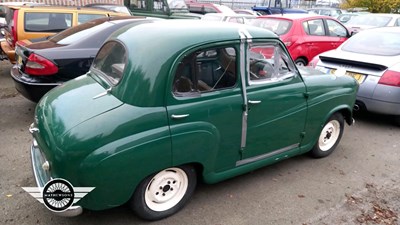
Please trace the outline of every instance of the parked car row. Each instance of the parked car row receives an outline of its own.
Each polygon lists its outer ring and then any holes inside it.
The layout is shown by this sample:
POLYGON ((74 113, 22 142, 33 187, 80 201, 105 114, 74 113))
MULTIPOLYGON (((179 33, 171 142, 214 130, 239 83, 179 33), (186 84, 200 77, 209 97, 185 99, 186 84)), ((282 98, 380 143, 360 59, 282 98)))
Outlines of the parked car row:
MULTIPOLYGON (((111 33, 123 26, 143 20, 144 17, 121 17, 103 18, 90 21, 63 31, 53 36, 46 40, 32 43, 29 40, 17 42, 16 53, 16 63, 11 70, 11 76, 15 83, 16 88, 23 96, 32 101, 38 102, 41 97, 51 89, 63 83, 86 73, 89 69, 98 50, 111 33)), ((152 21, 148 19, 144 21, 152 21)))
POLYGON ((5 35, 5 41, 1 41, 1 49, 11 63, 15 63, 15 50, 16 42, 20 40, 36 38, 41 38, 46 36, 50 36, 65 29, 78 25, 97 18, 112 16, 123 16, 128 14, 110 11, 102 9, 70 7, 44 6, 38 6, 40 7, 25 5, 19 6, 12 5, 5 7, 6 13, 5 19, 6 23, 3 27, 5 35))
MULTIPOLYGON (((29 129, 33 136, 31 153, 36 185, 46 189, 51 181, 62 179, 75 187, 96 187, 85 198, 58 211, 55 206, 51 210, 62 215, 77 216, 83 209, 102 210, 128 203, 136 214, 143 219, 156 220, 170 216, 179 211, 190 199, 199 180, 209 183, 215 183, 294 156, 307 153, 316 158, 326 157, 334 151, 343 136, 345 123, 353 125, 352 110, 362 106, 368 110, 400 116, 400 71, 399 67, 400 43, 396 37, 400 28, 388 28, 377 30, 381 35, 374 35, 375 29, 358 33, 352 36, 345 26, 331 16, 303 14, 259 16, 250 25, 213 21, 185 20, 162 20, 131 16, 105 17, 79 23, 79 13, 63 18, 71 25, 66 29, 54 30, 50 37, 15 41, 15 63, 10 72, 18 90, 27 98, 37 102, 34 121, 29 129), (305 67, 310 61, 315 68, 305 67), (371 51, 370 58, 364 56, 371 51), (385 113, 384 108, 393 110, 385 113)), ((7 29, 18 32, 17 26, 25 27, 31 25, 25 20, 12 16, 7 29)))

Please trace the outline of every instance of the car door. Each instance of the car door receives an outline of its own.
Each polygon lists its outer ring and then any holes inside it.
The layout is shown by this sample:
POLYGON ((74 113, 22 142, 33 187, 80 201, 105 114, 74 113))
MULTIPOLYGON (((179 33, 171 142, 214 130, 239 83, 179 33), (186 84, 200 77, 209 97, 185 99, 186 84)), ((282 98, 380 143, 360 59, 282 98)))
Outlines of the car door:
POLYGON ((322 19, 310 19, 312 20, 307 20, 302 22, 302 26, 306 35, 304 37, 303 41, 304 49, 308 49, 308 54, 305 56, 310 60, 316 55, 333 48, 332 42, 332 37, 328 36, 325 30, 324 23, 322 19))
POLYGON ((348 39, 349 35, 347 28, 338 22, 332 19, 325 19, 325 23, 326 31, 329 36, 332 48, 333 49, 335 49, 348 39))
POLYGON ((303 134, 307 112, 306 88, 288 53, 284 49, 281 43, 277 41, 275 42, 268 41, 264 42, 254 42, 247 48, 248 58, 248 67, 246 92, 248 105, 248 110, 246 144, 243 149, 243 159, 236 164, 240 165, 253 162, 261 159, 273 157, 274 160, 287 157, 291 154, 297 154, 303 134))
POLYGON ((206 46, 197 48, 186 53, 179 59, 171 73, 173 78, 167 88, 167 107, 172 143, 174 166, 190 161, 201 162, 205 169, 204 173, 216 172, 226 170, 235 167, 235 162, 240 159, 240 147, 242 128, 243 100, 239 78, 239 47, 233 43, 221 46, 206 46))

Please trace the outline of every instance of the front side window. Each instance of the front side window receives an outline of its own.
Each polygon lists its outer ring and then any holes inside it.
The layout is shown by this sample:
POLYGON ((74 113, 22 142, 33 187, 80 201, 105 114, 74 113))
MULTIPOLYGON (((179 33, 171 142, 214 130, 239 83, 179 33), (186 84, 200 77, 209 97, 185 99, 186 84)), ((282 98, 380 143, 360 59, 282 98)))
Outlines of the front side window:
POLYGON ((303 28, 305 32, 309 35, 320 36, 326 36, 325 31, 322 19, 317 19, 315 20, 311 20, 304 22, 303 23, 303 28))
POLYGON ((214 48, 196 51, 184 57, 178 64, 174 78, 173 87, 173 93, 177 96, 187 96, 199 94, 203 92, 210 92, 223 89, 231 88, 235 86, 237 82, 238 73, 237 72, 237 63, 236 50, 230 47, 226 48, 214 48))
POLYGON ((104 17, 106 17, 106 15, 104 14, 87 14, 81 13, 79 14, 78 15, 78 24, 81 24, 89 21, 92 20, 104 17))
POLYGON ((139 9, 142 10, 146 10, 146 1, 144 0, 131 0, 130 3, 130 8, 135 10, 139 9))
POLYGON ((93 63, 92 67, 95 71, 99 72, 101 76, 102 76, 113 85, 116 85, 121 80, 126 63, 127 59, 127 53, 124 46, 120 43, 115 41, 111 41, 103 45, 103 46, 99 51, 93 63))
POLYGON ((25 28, 24 26, 25 31, 30 32, 59 32, 68 28, 72 26, 72 14, 68 13, 45 13, 27 12, 26 14, 25 12, 24 23, 25 28))
POLYGON ((154 11, 166 11, 166 7, 165 4, 163 0, 154 0, 153 3, 153 7, 154 11))
POLYGON ((347 32, 346 28, 339 23, 333 20, 328 19, 326 20, 329 33, 329 36, 340 37, 345 37, 347 36, 347 32))
POLYGON ((266 29, 272 31, 278 35, 282 35, 287 33, 290 29, 292 25, 293 22, 289 20, 284 19, 266 18, 254 19, 251 24, 252 25, 266 29))
POLYGON ((396 21, 394 25, 395 26, 400 26, 400 19, 396 19, 396 21))
POLYGON ((248 52, 249 58, 249 66, 250 70, 249 73, 249 78, 250 84, 262 83, 267 82, 273 82, 289 78, 294 76, 295 67, 289 56, 285 53, 279 45, 271 43, 267 43, 263 44, 254 44, 250 47, 248 52))
POLYGON ((180 11, 184 12, 188 12, 188 9, 186 4, 184 0, 167 0, 168 5, 170 10, 173 12, 178 12, 180 11))

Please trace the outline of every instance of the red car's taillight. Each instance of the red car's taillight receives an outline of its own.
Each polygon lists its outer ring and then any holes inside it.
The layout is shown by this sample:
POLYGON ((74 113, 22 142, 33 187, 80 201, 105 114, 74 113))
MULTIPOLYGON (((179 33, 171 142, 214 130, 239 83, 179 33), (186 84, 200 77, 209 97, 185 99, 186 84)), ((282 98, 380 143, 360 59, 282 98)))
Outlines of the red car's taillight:
POLYGON ((58 71, 58 67, 51 61, 43 57, 36 54, 32 53, 27 60, 27 62, 25 65, 25 73, 31 75, 40 75, 38 76, 47 75, 52 75, 57 73, 58 71))
POLYGON ((16 26, 18 22, 18 11, 20 10, 15 10, 14 13, 13 18, 13 22, 11 26, 11 31, 12 35, 11 35, 13 39, 10 41, 12 42, 11 45, 12 46, 14 47, 16 43, 18 35, 17 37, 17 26, 16 26))
POLYGON ((284 44, 288 47, 290 47, 293 43, 293 38, 292 37, 288 37, 284 42, 284 44))
POLYGON ((379 81, 378 83, 380 84, 392 86, 400 87, 400 73, 399 71, 387 70, 382 76, 379 81))

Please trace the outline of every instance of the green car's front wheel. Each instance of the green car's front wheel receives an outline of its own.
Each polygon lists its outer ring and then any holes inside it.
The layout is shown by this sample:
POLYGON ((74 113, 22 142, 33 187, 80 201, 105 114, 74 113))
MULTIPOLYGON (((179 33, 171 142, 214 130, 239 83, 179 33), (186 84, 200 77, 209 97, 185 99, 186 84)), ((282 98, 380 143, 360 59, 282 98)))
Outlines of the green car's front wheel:
POLYGON ((186 165, 184 166, 168 168, 150 176, 143 180, 138 186, 130 202, 131 207, 136 214, 140 217, 147 220, 158 220, 169 216, 179 211, 190 198, 195 189, 197 180, 196 177, 196 172, 193 167, 186 165))
POLYGON ((341 113, 334 113, 328 120, 323 127, 320 134, 317 142, 313 148, 310 152, 311 156, 315 157, 316 158, 321 158, 327 156, 332 153, 340 141, 341 138, 343 134, 344 128, 344 119, 341 113))

